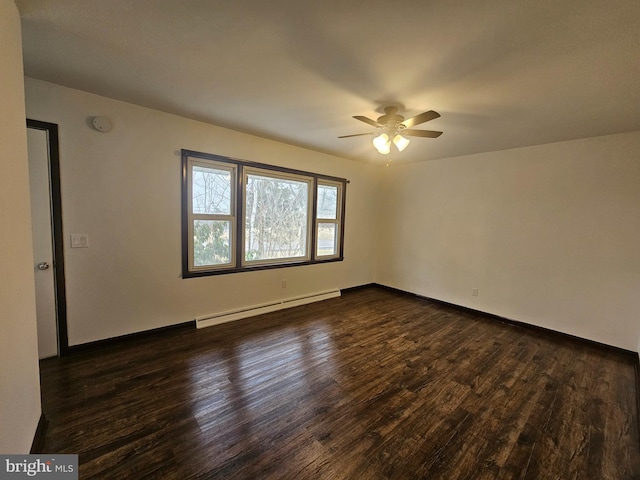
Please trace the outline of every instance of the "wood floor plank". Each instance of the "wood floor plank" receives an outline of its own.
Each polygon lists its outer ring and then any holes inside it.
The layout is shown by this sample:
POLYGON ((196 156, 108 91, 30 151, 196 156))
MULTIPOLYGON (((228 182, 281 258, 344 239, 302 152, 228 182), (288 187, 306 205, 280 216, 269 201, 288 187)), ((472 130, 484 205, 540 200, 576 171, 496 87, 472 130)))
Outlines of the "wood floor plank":
POLYGON ((46 453, 79 453, 81 479, 286 479, 371 480, 394 479, 640 479, 640 452, 633 357, 540 332, 502 323, 479 314, 372 287, 348 292, 342 297, 201 330, 176 330, 41 362, 43 409, 50 423, 44 447, 46 453))

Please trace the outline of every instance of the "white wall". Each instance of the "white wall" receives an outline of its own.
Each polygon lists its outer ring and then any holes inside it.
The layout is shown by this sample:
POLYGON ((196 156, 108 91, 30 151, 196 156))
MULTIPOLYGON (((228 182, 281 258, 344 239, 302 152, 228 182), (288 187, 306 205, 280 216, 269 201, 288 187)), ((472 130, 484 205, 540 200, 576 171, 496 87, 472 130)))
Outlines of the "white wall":
POLYGON ((376 282, 419 294, 631 350, 638 350, 640 298, 640 132, 629 133, 405 165, 399 164, 388 170, 382 197, 384 233, 379 245, 376 282), (480 289, 477 297, 472 296, 472 288, 480 289))
POLYGON ((27 113, 30 118, 59 124, 63 222, 64 226, 69 338, 72 345, 187 321, 199 316, 325 290, 355 286, 372 282, 374 249, 372 238, 375 211, 371 202, 379 169, 347 160, 294 147, 79 91, 31 79, 26 79, 27 113), (223 275, 203 278, 181 279, 180 196, 180 148, 201 151, 346 178, 351 181, 347 188, 345 261, 335 263, 223 275), (109 117, 115 126, 110 133, 100 133, 88 126, 88 118, 99 115, 109 117), (87 233, 90 237, 90 249, 69 249, 69 235, 73 233, 87 233), (288 289, 282 289, 281 280, 287 278, 288 289))
POLYGON ((191 320, 195 317, 318 291, 375 282, 635 351, 640 340, 639 307, 640 221, 637 212, 640 201, 640 132, 410 164, 395 163, 392 168, 381 168, 321 154, 40 81, 26 79, 28 117, 60 124, 62 184, 70 345, 191 320), (349 178, 345 262, 184 280, 180 278, 180 151, 181 147, 349 178), (112 133, 98 133, 87 125, 89 117, 105 114, 115 122, 112 133), (90 249, 69 249, 70 233, 89 233, 90 249), (282 290, 281 279, 287 278, 289 287, 282 290), (479 297, 471 297, 472 288, 479 288, 479 297), (379 193, 377 181, 385 187, 379 193))
POLYGON ((0 0, 0 103, 2 107, 0 118, 0 149, 2 157, 0 164, 0 402, 0 453, 10 453, 21 454, 29 452, 41 411, 40 398, 33 267, 26 135, 21 37, 19 14, 13 0, 0 0))

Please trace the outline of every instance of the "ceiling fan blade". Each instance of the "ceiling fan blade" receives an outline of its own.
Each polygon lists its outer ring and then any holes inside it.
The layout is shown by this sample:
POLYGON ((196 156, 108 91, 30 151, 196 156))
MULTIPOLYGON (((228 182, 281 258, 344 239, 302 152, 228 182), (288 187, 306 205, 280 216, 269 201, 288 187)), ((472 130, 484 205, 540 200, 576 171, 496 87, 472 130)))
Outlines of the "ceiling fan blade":
POLYGON ((443 132, 439 131, 419 130, 403 130, 401 133, 402 135, 418 137, 436 138, 440 136, 443 132))
POLYGON ((424 112, 401 122, 405 127, 410 128, 414 126, 434 119, 440 117, 440 114, 432 110, 424 112))
POLYGON ((373 132, 369 132, 367 133, 363 133, 350 135, 340 136, 337 138, 343 138, 354 137, 359 136, 372 135, 375 133, 373 132))
POLYGON ((363 116, 353 116, 353 118, 361 121, 375 127, 382 127, 382 125, 376 121, 363 116))

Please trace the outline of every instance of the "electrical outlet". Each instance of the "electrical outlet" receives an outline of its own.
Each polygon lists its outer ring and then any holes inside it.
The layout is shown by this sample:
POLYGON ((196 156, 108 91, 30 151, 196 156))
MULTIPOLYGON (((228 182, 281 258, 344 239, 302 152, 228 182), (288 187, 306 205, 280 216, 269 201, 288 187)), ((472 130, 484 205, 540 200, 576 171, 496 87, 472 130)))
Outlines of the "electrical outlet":
POLYGON ((281 285, 283 289, 287 288, 287 280, 285 279, 283 279, 281 283, 281 285))
POLYGON ((472 291, 472 296, 476 296, 477 297, 479 293, 479 289, 477 288, 473 288, 472 291))

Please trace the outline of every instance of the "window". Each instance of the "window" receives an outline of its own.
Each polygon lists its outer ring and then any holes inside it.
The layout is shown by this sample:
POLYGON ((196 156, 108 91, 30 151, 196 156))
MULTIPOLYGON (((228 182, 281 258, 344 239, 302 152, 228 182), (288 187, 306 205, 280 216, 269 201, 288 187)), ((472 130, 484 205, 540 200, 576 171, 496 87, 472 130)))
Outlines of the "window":
POLYGON ((182 192, 183 277, 190 277, 342 260, 346 180, 338 178, 232 159, 183 149, 182 154, 182 192))
POLYGON ((234 259, 234 238, 236 227, 235 205, 233 201, 235 197, 235 182, 236 170, 235 166, 212 162, 192 161, 188 170, 190 187, 189 208, 191 215, 191 220, 188 225, 192 246, 189 250, 189 262, 193 270, 232 266, 234 259))
POLYGON ((338 255, 340 244, 340 221, 339 206, 342 202, 342 191, 341 184, 323 180, 319 180, 317 188, 316 229, 316 257, 323 258, 334 257, 338 255))

